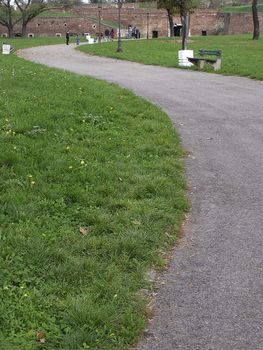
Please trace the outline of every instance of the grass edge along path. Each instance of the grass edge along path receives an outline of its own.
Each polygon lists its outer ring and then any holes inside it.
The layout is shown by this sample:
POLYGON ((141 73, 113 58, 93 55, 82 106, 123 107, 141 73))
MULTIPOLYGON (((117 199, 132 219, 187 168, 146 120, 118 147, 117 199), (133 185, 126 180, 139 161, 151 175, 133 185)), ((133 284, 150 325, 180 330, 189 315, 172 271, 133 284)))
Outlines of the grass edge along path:
MULTIPOLYGON (((222 68, 216 74, 243 76, 261 80, 263 80, 263 57, 262 53, 263 47, 263 38, 256 40, 252 40, 252 34, 247 34, 243 35, 207 36, 191 36, 189 43, 188 48, 194 50, 196 56, 199 49, 222 50, 222 68)), ((178 51, 182 45, 179 38, 171 39, 161 38, 150 40, 137 40, 123 41, 123 52, 116 52, 117 43, 104 43, 100 45, 87 45, 77 48, 82 51, 89 54, 132 61, 146 64, 162 66, 174 68, 178 68, 178 51)), ((212 68, 207 67, 205 71, 215 73, 212 68)), ((197 70, 194 66, 192 69, 197 70)))
MULTIPOLYGON (((163 267, 163 260, 159 252, 167 250, 173 245, 187 207, 186 188, 180 142, 171 122, 161 110, 126 90, 105 82, 60 71, 22 60, 12 55, 0 55, 0 145, 1 149, 0 160, 0 238, 1 242, 0 267, 0 299, 0 350, 34 350, 39 348, 47 350, 126 349, 134 342, 144 328, 146 300, 139 291, 145 288, 150 290, 154 287, 144 277, 150 266, 163 267)), ((16 41, 16 48, 28 45, 21 41, 16 41)))

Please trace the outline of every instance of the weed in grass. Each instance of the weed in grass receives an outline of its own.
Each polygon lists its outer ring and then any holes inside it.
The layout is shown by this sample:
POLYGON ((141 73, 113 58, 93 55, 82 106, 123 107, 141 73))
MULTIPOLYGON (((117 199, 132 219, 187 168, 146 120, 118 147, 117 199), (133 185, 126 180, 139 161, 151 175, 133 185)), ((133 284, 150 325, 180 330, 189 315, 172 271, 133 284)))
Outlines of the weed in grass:
MULTIPOLYGON (((161 266, 159 252, 173 243, 187 205, 185 194, 186 189, 179 140, 168 117, 158 109, 127 91, 89 78, 50 69, 11 56, 1 57, 0 114, 0 208, 0 238, 1 242, 0 267, 0 298, 5 301, 0 304, 0 349, 34 350, 40 348, 49 350, 60 349, 125 349, 134 341, 144 326, 146 304, 138 290, 149 287, 149 282, 145 281, 145 274, 151 265, 161 266)), ((28 45, 29 40, 16 41, 15 47, 28 45)))

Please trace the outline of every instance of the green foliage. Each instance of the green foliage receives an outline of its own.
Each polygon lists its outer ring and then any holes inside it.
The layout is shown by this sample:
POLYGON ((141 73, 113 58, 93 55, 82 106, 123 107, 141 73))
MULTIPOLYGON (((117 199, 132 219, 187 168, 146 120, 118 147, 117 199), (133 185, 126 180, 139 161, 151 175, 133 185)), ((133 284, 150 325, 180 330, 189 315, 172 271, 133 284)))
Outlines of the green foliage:
POLYGON ((12 30, 15 24, 20 21, 21 17, 19 11, 16 9, 15 9, 13 1, 9 0, 4 0, 0 1, 0 24, 9 29, 10 30, 12 30))
POLYGON ((174 13, 178 13, 181 15, 190 11, 197 7, 198 3, 199 5, 199 0, 157 0, 157 8, 169 9, 171 13, 176 14, 174 13))
MULTIPOLYGON (((197 7, 197 6, 200 1, 198 0, 157 0, 157 7, 159 8, 163 8, 167 10, 168 17, 170 25, 170 33, 173 33, 173 16, 175 13, 179 13, 181 18, 182 28, 182 50, 188 49, 187 48, 187 42, 189 34, 190 24, 190 19, 189 15, 191 11, 192 10, 197 7)), ((173 37, 173 34, 170 35, 173 37)))
MULTIPOLYGON (((0 208, 0 299, 0 349, 6 350, 65 349, 77 350, 92 349, 125 349, 134 341, 144 327, 145 303, 139 292, 141 288, 153 288, 145 280, 145 273, 152 264, 159 264, 159 253, 161 249, 168 249, 174 241, 187 206, 185 195, 186 188, 179 140, 169 119, 161 110, 126 90, 97 80, 51 69, 19 59, 14 55, 1 55, 0 60, 1 85, 0 90, 0 208)), ((11 41, 17 47, 40 44, 41 40, 23 40, 11 41)))
MULTIPOLYGON (((216 50, 222 50, 222 69, 216 73, 220 74, 246 76, 257 79, 263 80, 263 57, 262 53, 263 49, 263 38, 255 42, 251 39, 251 35, 237 35, 235 36, 201 36, 192 37, 188 47, 194 50, 196 56, 200 48, 216 50)), ((162 39, 157 40, 127 41, 122 42, 124 50, 121 54, 116 52, 116 43, 108 43, 104 45, 90 45, 79 48, 82 51, 98 55, 139 62, 146 64, 157 65, 169 67, 178 67, 178 60, 177 55, 180 48, 180 40, 162 39)), ((212 71, 212 69, 207 68, 207 71, 212 71)))
POLYGON ((36 3, 32 2, 31 3, 29 2, 30 0, 27 2, 15 0, 18 5, 19 5, 18 9, 20 10, 22 17, 24 21, 29 21, 38 15, 42 12, 47 9, 47 7, 46 3, 42 2, 41 1, 36 3))

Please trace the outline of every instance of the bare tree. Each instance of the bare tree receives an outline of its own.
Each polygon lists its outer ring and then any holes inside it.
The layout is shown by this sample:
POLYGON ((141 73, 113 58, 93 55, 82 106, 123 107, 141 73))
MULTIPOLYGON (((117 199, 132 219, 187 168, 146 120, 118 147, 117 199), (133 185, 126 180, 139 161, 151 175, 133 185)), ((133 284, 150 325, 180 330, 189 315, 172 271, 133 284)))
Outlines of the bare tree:
POLYGON ((14 36, 14 27, 21 19, 18 12, 13 5, 12 1, 10 0, 0 0, 0 24, 7 28, 8 33, 8 37, 10 38, 14 36))
POLYGON ((30 21, 48 8, 48 4, 43 0, 15 0, 15 5, 16 3, 17 8, 20 12, 21 19, 22 23, 22 36, 26 36, 26 31, 27 25, 30 21))
MULTIPOLYGON (((179 13, 181 18, 182 28, 182 50, 186 50, 187 48, 187 44, 190 26, 190 14, 191 10, 195 8, 198 4, 198 0, 158 0, 159 4, 159 8, 165 8, 168 13, 168 9, 173 16, 175 13, 179 13)), ((172 30, 173 32, 173 27, 172 30)))
POLYGON ((190 11, 191 7, 189 7, 189 3, 186 1, 180 1, 179 11, 182 25, 182 50, 186 50, 187 49, 188 41, 190 26, 190 11))
POLYGON ((174 24, 173 17, 175 13, 175 9, 174 6, 173 1, 169 0, 157 0, 157 8, 160 9, 166 9, 167 13, 168 20, 169 24, 170 32, 170 37, 173 37, 174 35, 174 24))
POLYGON ((75 5, 77 0, 0 0, 0 24, 6 27, 8 31, 8 36, 13 38, 14 34, 14 26, 18 23, 22 22, 22 29, 21 27, 22 36, 25 36, 26 34, 27 25, 30 21, 43 12, 54 9, 68 9, 75 5))

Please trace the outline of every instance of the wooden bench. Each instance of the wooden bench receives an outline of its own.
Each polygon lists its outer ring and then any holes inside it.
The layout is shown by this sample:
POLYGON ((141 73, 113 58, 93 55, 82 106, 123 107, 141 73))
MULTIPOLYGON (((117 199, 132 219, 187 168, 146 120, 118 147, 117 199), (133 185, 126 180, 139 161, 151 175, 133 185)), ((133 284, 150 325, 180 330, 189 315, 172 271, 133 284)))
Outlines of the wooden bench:
POLYGON ((192 63, 197 66, 198 69, 203 69, 206 63, 210 65, 215 69, 213 70, 219 70, 221 67, 221 51, 219 50, 210 50, 200 49, 199 51, 199 55, 202 57, 194 58, 188 57, 188 61, 192 63), (215 56, 215 58, 211 58, 211 56, 215 56), (204 56, 209 56, 207 57, 204 56))

